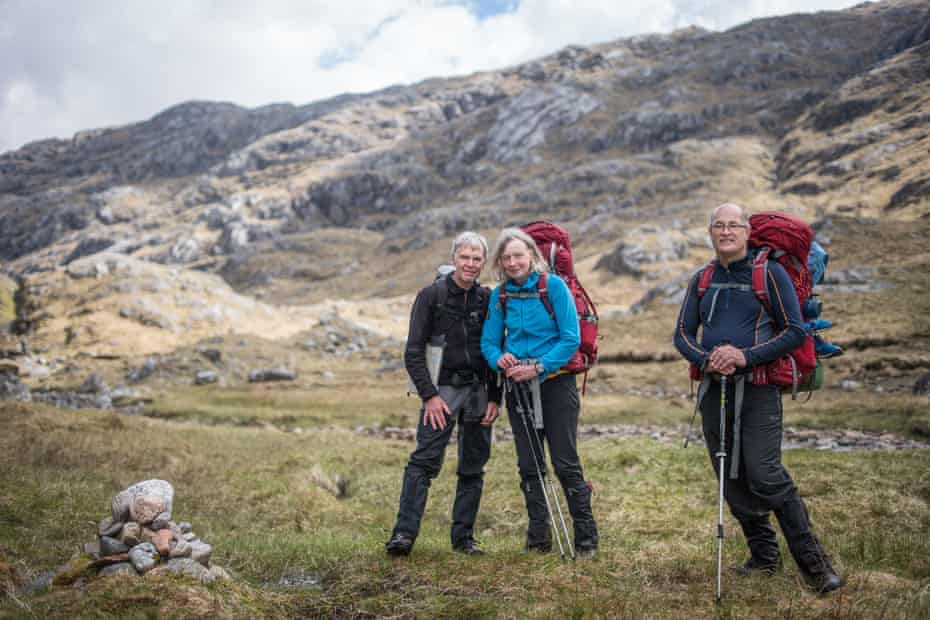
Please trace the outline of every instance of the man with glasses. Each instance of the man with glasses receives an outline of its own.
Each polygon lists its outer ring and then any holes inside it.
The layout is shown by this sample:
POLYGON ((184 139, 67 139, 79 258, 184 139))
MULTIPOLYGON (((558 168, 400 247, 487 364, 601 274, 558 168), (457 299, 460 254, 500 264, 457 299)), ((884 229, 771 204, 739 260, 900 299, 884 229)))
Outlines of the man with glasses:
POLYGON ((753 385, 751 368, 775 361, 801 345, 805 335, 797 296, 786 270, 773 260, 768 264, 766 284, 772 308, 770 315, 751 288, 754 252, 749 247, 749 223, 740 206, 728 203, 718 206, 711 215, 709 230, 716 256, 710 285, 703 296, 697 293, 701 269, 689 283, 676 326, 674 341, 679 353, 702 370, 706 378, 698 395, 704 435, 716 475, 725 477, 725 497, 748 542, 751 557, 735 571, 741 575, 773 575, 780 566, 779 546, 768 516, 773 511, 804 580, 814 590, 823 594, 843 586, 810 526, 807 509, 793 481, 781 461, 782 408, 780 388, 772 385, 753 385), (721 472, 714 456, 720 446, 720 375, 727 376, 727 446, 739 446, 737 467, 721 472), (732 436, 736 425, 738 437, 732 436))

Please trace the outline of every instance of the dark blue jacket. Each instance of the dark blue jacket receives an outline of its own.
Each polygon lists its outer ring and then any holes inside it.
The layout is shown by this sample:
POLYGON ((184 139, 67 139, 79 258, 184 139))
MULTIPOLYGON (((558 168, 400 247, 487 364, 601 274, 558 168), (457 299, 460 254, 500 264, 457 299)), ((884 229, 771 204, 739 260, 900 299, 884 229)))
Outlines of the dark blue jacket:
POLYGON ((748 372, 753 366, 766 364, 782 357, 802 344, 805 334, 797 296, 787 272, 776 261, 769 261, 766 282, 773 313, 768 312, 751 289, 753 252, 745 258, 732 264, 727 269, 717 262, 714 268, 711 286, 702 297, 698 297, 697 290, 702 268, 690 281, 677 322, 674 340, 676 348, 688 361, 703 367, 712 349, 725 341, 741 350, 746 358, 747 366, 737 372, 748 372), (716 284, 750 285, 744 288, 712 288, 716 284), (699 325, 702 329, 700 340, 696 337, 699 325))

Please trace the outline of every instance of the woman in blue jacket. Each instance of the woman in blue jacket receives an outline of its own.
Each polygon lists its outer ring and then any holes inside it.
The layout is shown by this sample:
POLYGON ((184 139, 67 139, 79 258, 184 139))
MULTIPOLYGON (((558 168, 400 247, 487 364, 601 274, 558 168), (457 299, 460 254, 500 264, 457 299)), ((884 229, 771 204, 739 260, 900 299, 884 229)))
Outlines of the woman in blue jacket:
MULTIPOLYGON (((531 237, 518 228, 506 228, 500 233, 491 262, 501 283, 492 293, 481 341, 482 352, 491 367, 502 372, 510 382, 540 380, 543 428, 534 432, 548 444, 554 471, 564 490, 574 527, 575 548, 579 557, 594 557, 598 544, 598 534, 591 507, 591 486, 585 481, 577 449, 577 435, 579 404, 575 375, 559 371, 576 351, 580 342, 577 313, 573 299, 566 283, 554 274, 547 274, 547 295, 552 314, 537 294, 540 274, 547 273, 548 266, 531 237), (500 300, 501 287, 506 287, 504 308, 500 300)), ((516 413, 514 390, 507 390, 508 416, 515 440, 522 490, 525 497, 529 521, 526 544, 527 549, 546 552, 552 549, 552 537, 545 500, 538 476, 529 436, 523 422, 516 413)))

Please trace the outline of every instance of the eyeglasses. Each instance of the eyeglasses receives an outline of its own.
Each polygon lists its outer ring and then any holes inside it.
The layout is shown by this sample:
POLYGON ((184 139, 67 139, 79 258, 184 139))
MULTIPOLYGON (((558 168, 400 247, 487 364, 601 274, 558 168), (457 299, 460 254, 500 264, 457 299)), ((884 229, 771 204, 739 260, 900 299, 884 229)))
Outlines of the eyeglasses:
POLYGON ((724 232, 726 230, 739 231, 743 231, 748 229, 748 225, 742 223, 732 222, 716 222, 711 226, 711 230, 718 233, 724 232))

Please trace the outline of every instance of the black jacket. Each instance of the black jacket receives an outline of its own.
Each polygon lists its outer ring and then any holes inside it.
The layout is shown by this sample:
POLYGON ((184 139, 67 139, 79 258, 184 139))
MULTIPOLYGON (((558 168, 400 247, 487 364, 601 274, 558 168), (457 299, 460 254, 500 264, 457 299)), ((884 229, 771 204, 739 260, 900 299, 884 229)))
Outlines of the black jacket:
POLYGON ((457 285, 450 274, 419 291, 411 311, 410 323, 404 358, 407 371, 417 389, 418 394, 424 401, 438 394, 438 390, 430 378, 426 363, 426 345, 440 335, 445 338, 445 346, 440 383, 452 372, 458 370, 474 372, 480 381, 488 386, 489 400, 500 403, 500 393, 495 372, 488 368, 481 353, 480 343, 482 330, 487 314, 490 289, 477 285, 466 291, 457 285))

